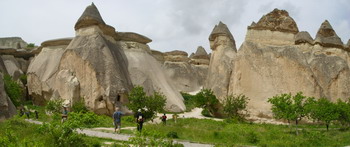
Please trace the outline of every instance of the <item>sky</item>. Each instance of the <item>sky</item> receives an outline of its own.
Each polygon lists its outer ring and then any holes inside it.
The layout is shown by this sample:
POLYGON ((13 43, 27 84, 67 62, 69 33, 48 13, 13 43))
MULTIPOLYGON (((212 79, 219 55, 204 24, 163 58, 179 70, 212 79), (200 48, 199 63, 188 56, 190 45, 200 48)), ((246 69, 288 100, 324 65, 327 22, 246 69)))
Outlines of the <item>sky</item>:
POLYGON ((158 50, 164 52, 175 50, 181 50, 190 53, 195 52, 198 46, 203 46, 207 52, 211 52, 208 39, 213 27, 221 21, 226 24, 234 37, 238 49, 244 40, 246 34, 247 28, 253 21, 257 22, 262 16, 270 12, 275 8, 287 10, 290 16, 295 20, 300 31, 308 31, 314 39, 318 29, 323 21, 327 19, 331 24, 333 28, 345 44, 350 38, 350 1, 346 0, 240 0, 29 0, 0 0, 0 37, 12 37, 16 36, 20 37, 28 43, 34 43, 39 46, 43 41, 60 38, 75 37, 74 25, 87 6, 94 2, 106 24, 113 26, 117 31, 124 32, 133 32, 141 34, 148 37, 153 40, 149 45, 151 49, 158 50))

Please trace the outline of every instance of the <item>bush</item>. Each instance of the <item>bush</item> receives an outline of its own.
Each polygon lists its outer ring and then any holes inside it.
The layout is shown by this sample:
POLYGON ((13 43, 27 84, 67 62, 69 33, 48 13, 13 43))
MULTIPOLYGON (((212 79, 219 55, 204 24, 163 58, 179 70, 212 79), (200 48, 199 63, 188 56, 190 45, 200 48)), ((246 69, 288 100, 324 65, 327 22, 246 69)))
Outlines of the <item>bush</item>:
POLYGON ((53 113, 60 113, 62 109, 63 100, 62 99, 58 99, 56 100, 50 100, 45 107, 46 110, 53 113))
POLYGON ((20 100, 23 96, 23 90, 21 86, 15 81, 14 81, 10 75, 4 75, 4 80, 5 90, 7 94, 15 106, 20 106, 21 102, 20 100))
POLYGON ((198 93, 196 94, 195 99, 196 106, 199 107, 206 109, 210 114, 212 117, 218 110, 218 105, 220 104, 218 100, 211 90, 209 89, 203 89, 198 93))
POLYGON ((229 118, 236 118, 242 120, 247 115, 247 111, 246 109, 249 99, 245 95, 241 94, 237 96, 235 95, 230 95, 225 98, 224 105, 224 111, 229 118))
POLYGON ((168 132, 166 136, 169 138, 179 138, 177 132, 171 131, 169 132, 168 132))
POLYGON ((196 107, 195 100, 195 95, 193 95, 183 92, 181 92, 181 94, 184 99, 184 103, 186 107, 186 111, 188 111, 188 112, 192 110, 192 109, 196 107))
POLYGON ((33 43, 29 43, 28 45, 27 43, 27 48, 34 48, 35 46, 35 44, 33 43))
POLYGON ((72 109, 73 112, 81 113, 85 113, 89 111, 85 105, 84 101, 82 100, 83 101, 79 101, 73 104, 72 109))
POLYGON ((247 136, 247 139, 249 143, 255 144, 259 142, 259 140, 257 134, 254 132, 249 132, 247 136))

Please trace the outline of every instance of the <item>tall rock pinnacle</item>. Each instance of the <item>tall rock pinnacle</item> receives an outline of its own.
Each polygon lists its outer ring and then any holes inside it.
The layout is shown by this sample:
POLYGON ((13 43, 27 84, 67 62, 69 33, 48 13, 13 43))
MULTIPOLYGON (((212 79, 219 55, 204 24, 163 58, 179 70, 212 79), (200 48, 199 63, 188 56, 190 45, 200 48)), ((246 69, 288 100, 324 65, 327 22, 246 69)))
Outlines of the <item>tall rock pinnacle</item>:
POLYGON ((209 37, 210 42, 211 41, 215 41, 214 40, 216 37, 221 35, 229 37, 233 42, 235 42, 233 37, 231 33, 226 25, 227 24, 225 24, 220 21, 218 25, 215 25, 215 26, 209 37))

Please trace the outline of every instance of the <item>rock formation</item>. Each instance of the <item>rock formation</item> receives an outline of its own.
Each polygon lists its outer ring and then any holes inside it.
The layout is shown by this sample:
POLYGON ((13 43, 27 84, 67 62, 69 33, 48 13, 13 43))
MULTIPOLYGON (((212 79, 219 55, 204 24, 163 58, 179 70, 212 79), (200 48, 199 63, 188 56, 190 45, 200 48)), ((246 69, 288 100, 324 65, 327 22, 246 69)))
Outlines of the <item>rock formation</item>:
POLYGON ((210 59, 210 63, 209 65, 207 78, 205 82, 204 87, 205 88, 213 90, 214 94, 220 99, 227 95, 230 81, 230 76, 232 72, 232 61, 236 53, 236 48, 234 39, 231 33, 225 24, 219 21, 219 24, 215 26, 212 32, 209 37, 210 45, 212 51, 210 59))
POLYGON ((114 112, 114 106, 121 106, 124 112, 129 112, 124 105, 128 102, 127 95, 133 86, 132 81, 135 85, 142 84, 150 91, 154 90, 158 90, 167 96, 167 110, 177 112, 185 110, 181 95, 174 90, 171 90, 171 85, 167 82, 165 77, 162 78, 162 72, 153 73, 150 69, 157 71, 161 68, 159 64, 150 54, 151 52, 147 44, 152 40, 144 36, 135 33, 127 32, 116 32, 114 28, 106 24, 103 20, 95 5, 88 6, 75 25, 76 36, 72 39, 67 38, 43 42, 41 46, 42 50, 40 54, 34 58, 28 69, 28 84, 29 92, 32 96, 35 104, 43 104, 49 100, 56 99, 63 99, 73 104, 77 101, 83 98, 88 109, 92 110, 96 113, 101 114, 110 114, 114 112), (147 63, 149 66, 142 66, 147 63), (144 75, 140 76, 141 72, 144 75))
POLYGON ((319 44, 324 47, 328 47, 343 48, 343 43, 336 33, 333 29, 329 22, 326 19, 321 25, 317 33, 315 41, 316 44, 319 44))
MULTIPOLYGON (((165 74, 160 62, 155 59, 151 54, 156 52, 159 56, 162 53, 154 51, 151 51, 147 44, 149 39, 141 35, 134 33, 130 33, 133 38, 139 38, 131 40, 130 37, 123 38, 122 36, 118 42, 118 43, 124 50, 129 63, 128 68, 133 85, 139 85, 143 86, 146 93, 151 94, 156 91, 160 92, 164 94, 167 100, 166 105, 166 110, 174 112, 180 112, 185 110, 185 105, 184 107, 183 99, 179 92, 175 89, 173 84, 169 81, 169 77, 165 74)), ((124 36, 130 36, 129 33, 122 33, 118 32, 118 34, 123 34, 124 36)))
POLYGON ((27 47, 28 44, 21 38, 19 37, 8 37, 6 38, 0 38, 0 48, 8 48, 21 49, 27 47))
POLYGON ((201 88, 203 86, 207 77, 208 70, 210 61, 210 57, 209 56, 205 50, 202 46, 199 46, 197 49, 196 53, 192 53, 190 57, 190 63, 194 72, 195 72, 196 78, 198 82, 198 84, 201 88))
POLYGON ((300 31, 302 32, 298 32, 295 37, 295 44, 300 44, 307 43, 311 45, 313 45, 314 40, 312 38, 309 33, 305 31, 300 31))
MULTIPOLYGON (((15 57, 11 55, 2 55, 1 57, 6 68, 8 74, 16 80, 23 74, 23 72, 21 67, 22 67, 21 65, 15 57)), ((29 63, 25 63, 23 64, 27 64, 29 63)), ((22 62, 27 62, 25 61, 24 61, 22 62)), ((27 66, 25 65, 24 65, 23 66, 27 66)))
MULTIPOLYGON (((268 98, 282 93, 295 93, 301 91, 307 96, 324 97, 334 101, 338 98, 346 98, 350 96, 350 81, 345 78, 350 76, 349 63, 349 54, 338 45, 343 43, 333 40, 338 40, 334 30, 330 30, 331 27, 328 22, 323 23, 316 38, 315 44, 308 32, 299 32, 295 22, 286 11, 276 9, 260 18, 259 22, 248 27, 246 38, 244 42, 236 54, 232 53, 233 55, 220 62, 215 63, 215 58, 220 48, 214 48, 212 57, 210 61, 207 85, 226 85, 227 86, 207 87, 213 89, 214 93, 220 96, 224 96, 228 94, 238 94, 242 93, 250 98, 248 106, 252 115, 257 115, 261 113, 271 115, 270 105, 267 101, 268 98), (222 66, 218 69, 213 71, 211 67, 220 67, 220 63, 226 63, 227 66, 222 66), (221 83, 216 83, 213 81, 220 81, 221 83), (330 32, 327 36, 325 32, 330 32)), ((212 45, 213 37, 208 37, 212 47, 216 47, 219 45, 212 45)), ((223 55, 227 55, 227 53, 219 56, 221 60, 223 55)))

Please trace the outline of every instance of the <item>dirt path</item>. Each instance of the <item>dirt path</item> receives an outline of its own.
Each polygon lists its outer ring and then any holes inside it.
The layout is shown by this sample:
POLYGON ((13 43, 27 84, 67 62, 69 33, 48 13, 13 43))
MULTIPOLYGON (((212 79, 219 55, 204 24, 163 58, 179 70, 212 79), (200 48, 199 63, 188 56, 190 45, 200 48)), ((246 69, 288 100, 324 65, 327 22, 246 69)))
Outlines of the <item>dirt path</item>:
MULTIPOLYGON (((97 131, 98 129, 103 130, 115 130, 112 128, 95 128, 91 129, 79 129, 78 128, 77 133, 82 134, 86 134, 84 135, 95 137, 106 138, 115 140, 126 141, 131 137, 133 137, 133 135, 121 134, 108 133, 106 132, 97 131)), ((215 145, 206 144, 194 143, 187 141, 174 140, 175 143, 179 143, 182 144, 186 147, 212 147, 215 145)), ((30 119, 24 119, 28 122, 36 124, 43 124, 43 122, 38 121, 30 119)), ((133 129, 136 127, 126 127, 123 129, 133 129)))

